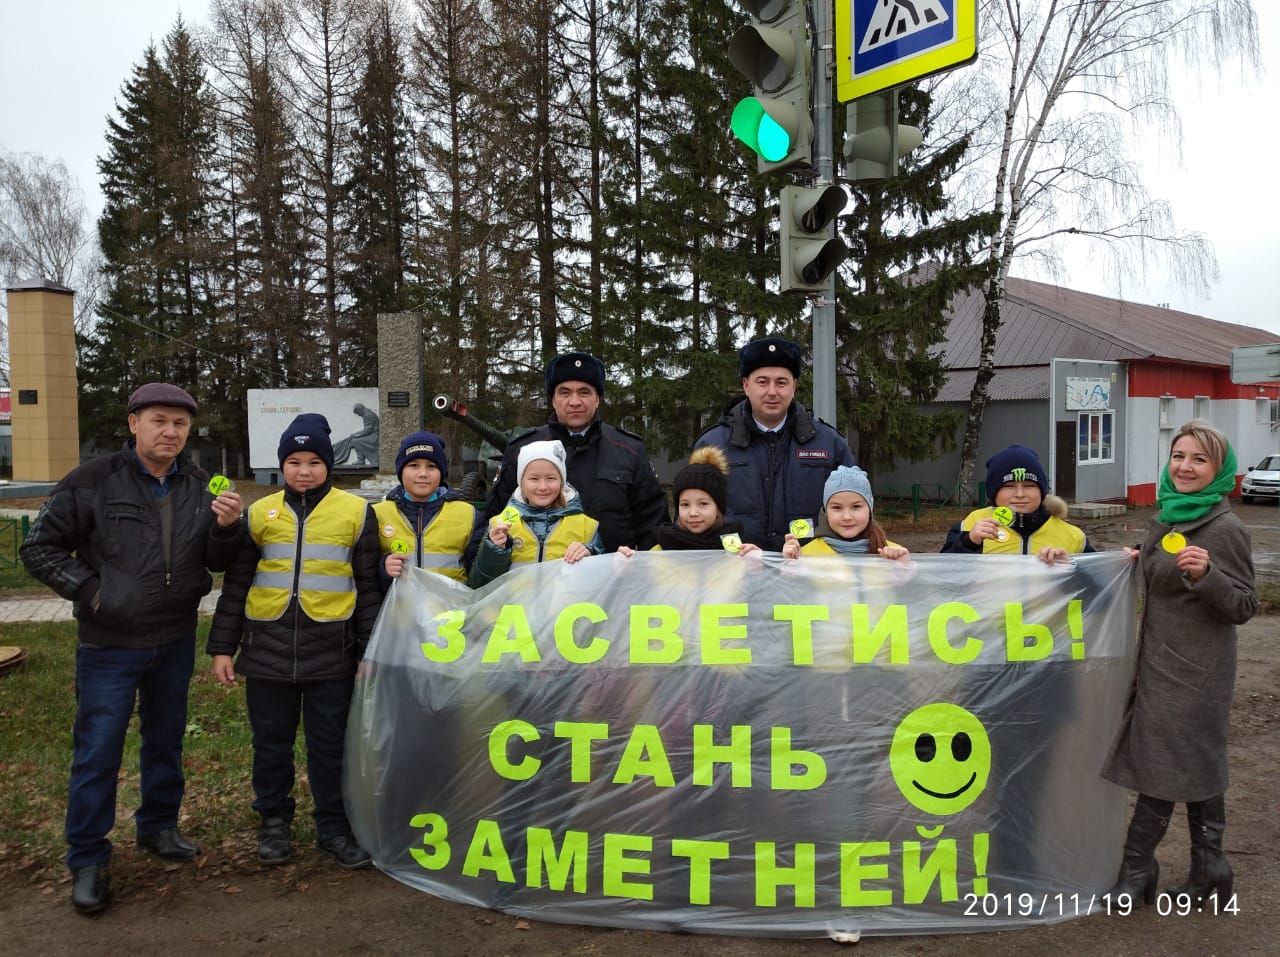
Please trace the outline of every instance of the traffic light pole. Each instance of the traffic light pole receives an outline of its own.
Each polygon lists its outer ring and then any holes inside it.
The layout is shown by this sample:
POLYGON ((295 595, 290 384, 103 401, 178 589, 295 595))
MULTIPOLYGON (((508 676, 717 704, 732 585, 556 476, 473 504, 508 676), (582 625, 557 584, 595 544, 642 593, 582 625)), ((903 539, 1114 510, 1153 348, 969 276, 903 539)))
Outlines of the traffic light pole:
MULTIPOLYGON (((815 0, 811 4, 815 41, 815 52, 813 64, 814 92, 812 112, 814 125, 813 162, 817 172, 819 186, 834 183, 834 145, 832 83, 834 73, 832 64, 834 27, 830 0, 815 0)), ((811 308, 813 372, 813 413, 835 428, 837 422, 836 401, 835 271, 833 270, 811 308)), ((833 222, 828 230, 838 229, 838 222, 833 222)))

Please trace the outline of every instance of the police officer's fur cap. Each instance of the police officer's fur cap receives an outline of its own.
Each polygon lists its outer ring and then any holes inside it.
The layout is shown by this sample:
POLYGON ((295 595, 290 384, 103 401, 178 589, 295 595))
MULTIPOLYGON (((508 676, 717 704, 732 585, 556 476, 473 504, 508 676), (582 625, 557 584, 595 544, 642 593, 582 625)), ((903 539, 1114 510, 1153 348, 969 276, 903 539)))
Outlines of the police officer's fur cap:
POLYGON ((560 383, 568 381, 582 381, 592 386, 602 398, 605 390, 606 372, 603 363, 591 354, 584 352, 572 352, 556 356, 547 364, 545 371, 545 394, 551 396, 560 383))
POLYGON ((740 350, 739 377, 744 379, 757 369, 767 367, 778 367, 788 369, 796 379, 800 377, 802 353, 798 344, 780 337, 766 337, 750 342, 740 350))

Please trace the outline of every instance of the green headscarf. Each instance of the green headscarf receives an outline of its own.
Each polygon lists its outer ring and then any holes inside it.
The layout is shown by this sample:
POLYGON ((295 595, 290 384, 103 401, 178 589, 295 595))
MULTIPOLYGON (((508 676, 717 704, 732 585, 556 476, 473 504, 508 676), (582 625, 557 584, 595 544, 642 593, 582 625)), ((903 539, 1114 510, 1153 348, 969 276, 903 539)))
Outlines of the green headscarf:
POLYGON ((1193 521, 1205 515, 1226 495, 1234 491, 1237 461, 1234 451, 1228 442, 1223 463, 1213 480, 1204 488, 1196 492, 1184 493, 1177 491, 1171 479, 1168 462, 1161 475, 1157 495, 1157 503, 1160 509, 1156 520, 1167 525, 1193 521))

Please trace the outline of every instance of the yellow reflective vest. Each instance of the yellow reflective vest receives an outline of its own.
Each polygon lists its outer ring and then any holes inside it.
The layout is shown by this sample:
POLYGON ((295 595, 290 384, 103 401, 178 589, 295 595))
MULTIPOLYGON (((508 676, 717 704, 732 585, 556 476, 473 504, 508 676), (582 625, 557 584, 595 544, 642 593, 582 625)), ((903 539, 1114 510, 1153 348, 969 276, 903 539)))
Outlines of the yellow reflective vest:
POLYGON ((459 581, 466 581, 467 574, 461 563, 461 559, 468 545, 475 521, 475 509, 470 503, 459 501, 446 501, 420 535, 393 501, 381 501, 372 506, 378 521, 380 550, 383 555, 390 553, 394 542, 401 541, 413 549, 410 560, 417 566, 459 581))
MULTIPOLYGON (((1072 554, 1084 552, 1086 537, 1082 530, 1054 516, 1050 516, 1040 529, 1032 534, 1029 541, 1024 545, 1023 536, 1013 528, 1006 528, 1008 535, 1004 542, 994 538, 983 540, 983 554, 1034 554, 1046 546, 1059 547, 1072 554)), ((994 519, 994 507, 986 507, 970 512, 961 523, 961 529, 965 534, 983 519, 994 519)))
POLYGON ((590 545, 599 526, 597 521, 583 514, 567 515, 558 521, 544 542, 540 542, 529 527, 520 519, 511 526, 508 534, 511 545, 511 559, 513 563, 532 563, 562 559, 570 543, 579 542, 590 545))
POLYGON ((356 589, 350 556, 363 528, 368 502, 351 493, 333 487, 305 516, 300 542, 297 516, 280 491, 255 502, 249 509, 249 532, 261 555, 246 599, 245 614, 249 620, 276 621, 285 613, 295 592, 302 611, 315 622, 344 621, 352 617, 356 602, 356 589))
MULTIPOLYGON (((816 537, 804 545, 801 549, 802 554, 806 555, 829 556, 842 555, 838 552, 822 537, 816 537)), ((866 554, 875 557, 880 557, 877 552, 869 550, 866 554)), ((899 547, 891 541, 886 540, 886 547, 891 546, 899 547)), ((847 557, 860 557, 855 554, 847 557)))

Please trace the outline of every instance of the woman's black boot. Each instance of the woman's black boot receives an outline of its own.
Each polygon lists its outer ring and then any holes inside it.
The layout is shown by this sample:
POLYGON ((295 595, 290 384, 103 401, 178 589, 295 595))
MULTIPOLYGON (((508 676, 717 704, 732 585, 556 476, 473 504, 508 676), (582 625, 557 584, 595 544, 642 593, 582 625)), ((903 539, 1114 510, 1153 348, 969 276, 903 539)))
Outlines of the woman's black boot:
POLYGON ((1231 866, 1223 850, 1223 841, 1225 829, 1225 801, 1223 795, 1204 801, 1187 803, 1187 814, 1191 843, 1191 862, 1189 875, 1184 884, 1170 889, 1168 893, 1176 900, 1181 895, 1188 895, 1193 906, 1200 906, 1206 897, 1217 894, 1220 906, 1226 904, 1232 894, 1234 880, 1231 866))
POLYGON ((1154 851, 1167 830, 1173 806, 1172 802, 1158 800, 1144 795, 1139 795, 1128 831, 1122 864, 1115 883, 1108 894, 1113 903, 1123 895, 1127 895, 1133 907, 1154 903, 1158 890, 1159 868, 1154 851))

